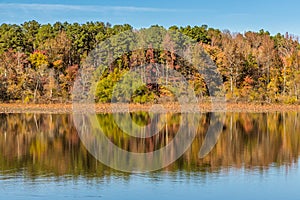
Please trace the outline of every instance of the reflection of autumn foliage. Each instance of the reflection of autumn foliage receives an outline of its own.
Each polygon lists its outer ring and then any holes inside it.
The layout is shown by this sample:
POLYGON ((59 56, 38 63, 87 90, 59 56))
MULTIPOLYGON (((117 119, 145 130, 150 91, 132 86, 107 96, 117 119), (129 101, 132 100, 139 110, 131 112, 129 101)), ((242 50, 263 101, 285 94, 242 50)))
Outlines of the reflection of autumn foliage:
MULTIPOLYGON (((150 138, 150 135, 154 129, 149 126, 145 129, 145 133, 142 133, 148 138, 139 138, 130 136, 122 131, 119 127, 114 121, 113 115, 109 114, 104 114, 98 115, 98 121, 101 126, 103 131, 110 140, 114 142, 114 144, 128 151, 142 153, 147 152, 151 152, 159 149, 170 143, 170 142, 175 136, 179 129, 180 114, 171 114, 166 116, 166 120, 170 123, 166 126, 162 120, 160 121, 151 122, 150 118, 146 112, 139 112, 136 114, 131 114, 131 119, 128 118, 128 120, 133 120, 137 124, 143 124, 142 121, 144 121, 144 124, 153 123, 158 127, 162 127, 160 131, 156 134, 150 138)), ((127 122, 124 117, 122 123, 127 124, 127 122)), ((131 130, 134 131, 134 129, 131 130)))
POLYGON ((9 169, 26 167, 33 170, 33 173, 38 173, 41 171, 47 171, 58 174, 64 174, 75 173, 79 174, 80 171, 88 165, 86 161, 90 159, 85 149, 81 147, 78 136, 75 129, 72 125, 72 120, 69 115, 52 115, 30 114, 1 114, 1 129, 3 134, 1 134, 0 144, 1 160, 10 162, 1 162, 1 166, 5 166, 9 169))
POLYGON ((223 167, 239 167, 253 168, 257 167, 264 168, 268 168, 272 163, 278 166, 287 165, 297 162, 300 149, 300 135, 298 134, 300 129, 299 121, 299 117, 297 113, 288 112, 290 113, 261 113, 257 114, 241 113, 230 113, 226 114, 225 129, 221 135, 219 140, 212 152, 202 160, 197 159, 197 152, 202 142, 202 136, 199 135, 197 139, 194 142, 191 149, 183 157, 183 162, 186 157, 192 157, 189 163, 200 166, 208 166, 213 169, 223 167))
MULTIPOLYGON (((206 132, 210 121, 209 114, 201 114, 200 123, 196 137, 189 150, 177 161, 165 170, 176 170, 197 171, 217 170, 222 167, 251 168, 268 168, 271 164, 276 166, 289 165, 297 161, 300 150, 300 126, 298 122, 300 117, 296 112, 287 113, 227 113, 223 132, 213 150, 203 159, 198 158, 199 150, 203 144, 206 132)), ((97 176, 101 177, 105 174, 110 173, 112 170, 96 161, 87 151, 81 142, 74 127, 71 115, 31 114, 0 114, 0 161, 1 173, 11 170, 25 170, 31 176, 46 173, 53 173, 57 175, 72 175, 97 176)), ((181 114, 167 114, 166 123, 158 135, 145 139, 135 138, 125 134, 114 123, 112 114, 100 114, 97 118, 108 138, 121 148, 134 152, 148 152, 159 149, 169 143, 176 135, 180 122, 181 114)), ((149 123, 149 117, 147 113, 140 112, 131 115, 136 123, 145 125, 149 123)), ((163 122, 157 121, 158 125, 163 122)))

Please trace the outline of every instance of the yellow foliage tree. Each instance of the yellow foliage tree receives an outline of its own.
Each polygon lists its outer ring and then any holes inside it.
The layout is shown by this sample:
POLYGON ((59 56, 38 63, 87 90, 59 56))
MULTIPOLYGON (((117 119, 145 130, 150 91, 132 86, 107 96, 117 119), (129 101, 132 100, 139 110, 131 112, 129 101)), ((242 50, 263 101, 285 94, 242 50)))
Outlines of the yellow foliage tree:
POLYGON ((28 60, 29 60, 32 65, 35 69, 44 68, 48 67, 49 65, 48 59, 46 55, 42 52, 38 51, 36 51, 30 55, 28 60))

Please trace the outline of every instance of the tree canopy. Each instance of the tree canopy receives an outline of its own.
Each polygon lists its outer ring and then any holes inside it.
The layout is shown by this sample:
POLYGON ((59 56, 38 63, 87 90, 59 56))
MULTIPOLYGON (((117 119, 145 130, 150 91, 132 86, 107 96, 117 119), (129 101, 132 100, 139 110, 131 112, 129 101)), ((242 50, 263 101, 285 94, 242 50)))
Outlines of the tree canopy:
MULTIPOLYGON (((41 24, 33 20, 20 25, 3 23, 0 27, 0 102, 23 102, 27 103, 66 102, 71 101, 74 80, 87 58, 99 43, 115 35, 128 31, 139 32, 138 36, 145 39, 141 40, 127 35, 122 39, 111 42, 110 48, 118 49, 129 48, 136 41, 159 41, 160 48, 148 47, 140 50, 124 52, 121 56, 114 57, 108 54, 104 59, 112 60, 110 66, 97 66, 96 60, 94 64, 100 70, 105 68, 105 72, 98 79, 95 95, 96 102, 112 102, 112 89, 118 81, 122 80, 122 75, 137 66, 144 66, 145 73, 157 73, 158 68, 154 63, 163 64, 168 69, 175 70, 182 74, 194 88, 196 96, 201 99, 209 96, 207 85, 202 75, 197 72, 194 67, 187 63, 175 52, 163 50, 167 48, 174 49, 185 45, 180 35, 175 33, 178 32, 189 37, 197 42, 205 51, 216 65, 223 79, 224 87, 219 89, 224 90, 228 101, 299 103, 300 91, 300 47, 298 37, 288 34, 277 34, 273 36, 267 31, 261 30, 257 32, 234 33, 208 27, 207 25, 182 27, 172 26, 167 29, 157 25, 153 26, 159 31, 152 34, 145 34, 145 29, 136 30, 128 24, 113 26, 109 23, 97 22, 88 22, 84 24, 63 22, 57 22, 53 24, 41 24), (169 32, 176 40, 171 42, 169 32)), ((173 90, 158 83, 154 85, 152 81, 132 92, 132 96, 128 101, 140 103, 167 101, 176 101, 173 90)), ((165 82, 173 81, 166 75, 165 82)))

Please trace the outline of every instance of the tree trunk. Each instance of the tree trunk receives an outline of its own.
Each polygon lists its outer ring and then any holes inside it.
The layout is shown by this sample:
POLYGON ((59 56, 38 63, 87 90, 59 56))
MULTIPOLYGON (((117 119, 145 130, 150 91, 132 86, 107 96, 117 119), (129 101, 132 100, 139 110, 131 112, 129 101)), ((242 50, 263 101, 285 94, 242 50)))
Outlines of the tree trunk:
POLYGON ((39 81, 38 79, 37 81, 34 93, 34 103, 36 103, 36 98, 37 92, 39 81))

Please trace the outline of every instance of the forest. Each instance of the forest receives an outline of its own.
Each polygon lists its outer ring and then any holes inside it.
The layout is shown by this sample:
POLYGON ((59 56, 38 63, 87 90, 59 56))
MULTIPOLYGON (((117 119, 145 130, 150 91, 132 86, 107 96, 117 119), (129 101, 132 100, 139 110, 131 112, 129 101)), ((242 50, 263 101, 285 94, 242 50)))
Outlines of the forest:
MULTIPOLYGON (((33 20, 20 25, 3 23, 0 27, 0 102, 33 103, 68 103, 72 101, 72 91, 74 87, 74 81, 89 55, 96 47, 100 43, 115 35, 127 31, 137 32, 142 36, 144 29, 135 30, 130 24, 117 25, 101 22, 89 22, 82 24, 77 23, 59 22, 52 24, 41 24, 33 20)), ((218 89, 226 94, 226 100, 232 102, 247 102, 296 104, 300 103, 300 46, 298 37, 287 33, 272 35, 267 31, 235 33, 206 26, 208 25, 178 27, 173 25, 167 29, 158 25, 152 25, 161 31, 161 43, 171 45, 169 38, 163 35, 166 31, 176 31, 196 41, 209 56, 216 66, 222 77, 223 87, 218 89)), ((187 63, 178 55, 172 52, 150 47, 134 52, 128 52, 121 56, 114 59, 109 66, 104 66, 105 72, 97 78, 97 85, 94 93, 96 102, 108 103, 112 101, 112 92, 115 85, 127 71, 142 64, 146 66, 145 70, 150 73, 156 70, 154 63, 164 64, 169 69, 177 71, 183 75, 193 87, 196 97, 202 100, 210 96, 206 82, 196 69, 187 63)), ((151 82, 133 92, 128 101, 135 103, 153 103, 177 100, 173 92, 159 83, 155 84, 151 82)), ((130 45, 127 41, 115 43, 116 47, 124 45, 130 45)))

